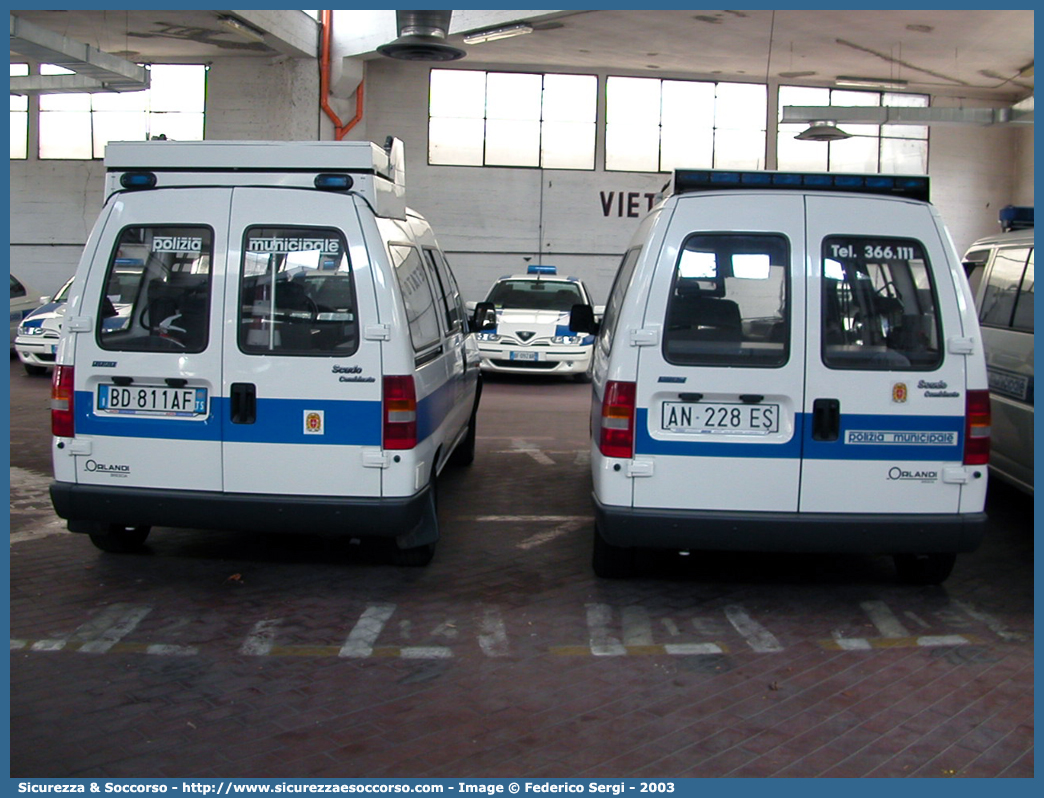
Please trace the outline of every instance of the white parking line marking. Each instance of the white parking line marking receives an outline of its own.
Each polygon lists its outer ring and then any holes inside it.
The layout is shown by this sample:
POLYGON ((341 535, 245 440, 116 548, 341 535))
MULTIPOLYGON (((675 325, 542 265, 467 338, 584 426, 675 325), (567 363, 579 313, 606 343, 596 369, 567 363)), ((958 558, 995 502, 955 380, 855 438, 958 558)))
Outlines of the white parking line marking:
POLYGON ((970 642, 968 639, 961 635, 945 635, 943 636, 921 636, 916 638, 917 645, 927 647, 964 645, 970 642))
POLYGON ((84 641, 78 650, 88 653, 105 653, 136 628, 141 621, 152 611, 152 607, 145 605, 134 605, 119 603, 109 606, 88 622, 82 625, 65 641, 66 643, 84 641))
POLYGON ((587 608, 587 620, 589 632, 589 645, 591 652, 594 656, 616 656, 625 655, 627 651, 617 638, 611 635, 609 628, 612 618, 612 611, 609 605, 598 603, 588 603, 587 608))
POLYGON ((198 648, 191 646, 185 646, 169 644, 151 644, 146 647, 145 653, 149 655, 166 656, 193 656, 198 654, 198 648))
POLYGON ((648 613, 644 607, 636 606, 627 606, 622 611, 623 639, 624 646, 653 646, 652 628, 648 613))
POLYGON ((338 656, 349 658, 365 658, 372 654, 374 645, 385 625, 397 608, 394 604, 380 603, 368 606, 350 633, 338 656))
POLYGON ((664 646, 665 652, 670 655, 702 655, 723 654, 723 649, 715 643, 703 643, 701 644, 668 644, 664 646))
POLYGON ((580 521, 575 520, 562 523, 551 530, 536 534, 519 543, 516 547, 521 550, 527 550, 542 545, 571 532, 574 532, 581 528, 589 520, 585 519, 580 521))
POLYGON ((514 450, 529 455, 537 463, 543 465, 554 465, 555 463, 545 452, 539 449, 526 440, 519 438, 514 438, 512 441, 512 446, 514 450))
POLYGON ((461 520, 470 520, 482 523, 554 523, 577 522, 588 522, 593 520, 593 516, 557 515, 488 515, 486 516, 462 517, 461 520))
POLYGON ((964 601, 955 601, 950 602, 972 618, 984 624, 994 633, 1004 640, 1012 642, 1021 642, 1026 640, 1026 635, 1008 630, 1006 625, 996 617, 979 609, 964 601))
POLYGON ((248 656, 264 656, 269 654, 274 646, 275 636, 278 629, 284 619, 266 619, 256 623, 239 650, 240 654, 248 656))
POLYGON ((733 626, 745 639, 748 645, 755 651, 760 653, 779 652, 784 650, 782 645, 767 629, 752 618, 741 605, 728 605, 724 610, 726 617, 733 626))
POLYGON ((909 637, 910 634, 889 607, 882 601, 866 601, 859 604, 883 638, 900 638, 909 637))
POLYGON ((499 611, 496 607, 482 607, 482 614, 479 624, 478 642, 483 653, 490 657, 502 657, 508 654, 509 644, 505 626, 499 611))
POLYGON ((834 630, 832 633, 832 638, 842 650, 870 650, 871 648, 869 641, 863 638, 847 638, 841 630, 834 630))
POLYGON ((435 646, 429 647, 404 647, 399 650, 400 657, 404 659, 443 659, 452 658, 453 654, 451 649, 447 647, 435 646))

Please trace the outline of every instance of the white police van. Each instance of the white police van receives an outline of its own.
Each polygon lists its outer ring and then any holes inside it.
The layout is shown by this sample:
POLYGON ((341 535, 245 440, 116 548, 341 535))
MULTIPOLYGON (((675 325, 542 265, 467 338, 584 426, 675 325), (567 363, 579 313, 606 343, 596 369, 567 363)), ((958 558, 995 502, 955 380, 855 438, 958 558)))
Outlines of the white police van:
MULTIPOLYGON (((596 513, 594 565, 599 576, 625 576, 633 570, 635 548, 876 553, 893 555, 904 581, 939 582, 949 575, 957 553, 975 550, 983 535, 990 415, 982 342, 967 282, 949 237, 928 199, 928 177, 678 170, 672 194, 645 218, 621 261, 595 347, 592 464, 596 513)), ((576 331, 597 327, 585 308, 570 320, 576 331)))
POLYGON ((992 424, 990 472, 1030 494, 1034 491, 1034 216, 1032 207, 1009 206, 1001 210, 1000 219, 1004 232, 975 241, 964 256, 964 264, 975 300, 983 336, 992 409, 992 424))
POLYGON ((574 305, 591 305, 592 301, 586 286, 577 277, 558 277, 556 266, 530 264, 525 274, 503 276, 493 284, 484 302, 476 305, 477 318, 486 319, 495 313, 495 323, 488 323, 477 333, 482 370, 494 373, 559 375, 572 376, 581 381, 589 381, 594 337, 588 334, 576 334, 569 329, 570 313, 574 305))
POLYGON ((52 501, 72 531, 87 533, 103 551, 138 549, 153 526, 282 531, 324 531, 391 538, 398 563, 426 565, 439 536, 435 499, 437 475, 448 461, 469 463, 474 455, 480 360, 454 277, 427 222, 405 206, 401 142, 391 139, 384 149, 366 142, 159 142, 110 144, 106 153, 106 203, 84 249, 68 304, 52 387, 53 464, 52 501), (117 310, 112 295, 127 301, 117 310))

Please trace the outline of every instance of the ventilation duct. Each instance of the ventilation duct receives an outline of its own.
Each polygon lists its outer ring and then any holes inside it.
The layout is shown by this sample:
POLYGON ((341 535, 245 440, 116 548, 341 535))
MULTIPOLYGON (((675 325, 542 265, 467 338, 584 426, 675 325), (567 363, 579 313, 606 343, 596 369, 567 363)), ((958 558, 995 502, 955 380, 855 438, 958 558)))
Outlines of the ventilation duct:
POLYGON ((784 106, 780 123, 805 123, 828 122, 832 124, 917 125, 977 125, 981 126, 1033 124, 1033 104, 1030 98, 1008 108, 955 108, 876 106, 784 106))
POLYGON ((467 54, 464 50, 448 44, 446 40, 452 14, 451 10, 415 10, 411 11, 396 11, 396 19, 399 38, 389 43, 378 47, 377 51, 385 56, 401 60, 416 61, 452 61, 462 58, 467 54))
POLYGON ((10 20, 10 50, 31 60, 60 66, 77 74, 71 75, 43 76, 35 75, 11 78, 11 92, 25 95, 34 94, 111 91, 115 92, 138 91, 149 88, 149 72, 143 67, 66 37, 11 15, 10 20))

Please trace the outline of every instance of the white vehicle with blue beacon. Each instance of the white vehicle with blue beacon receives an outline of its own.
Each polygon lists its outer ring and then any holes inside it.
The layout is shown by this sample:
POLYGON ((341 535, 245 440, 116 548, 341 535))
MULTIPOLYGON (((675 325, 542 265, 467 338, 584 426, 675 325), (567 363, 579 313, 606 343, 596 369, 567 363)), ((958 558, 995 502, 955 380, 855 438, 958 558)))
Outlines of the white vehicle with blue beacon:
POLYGON ((52 386, 53 504, 73 532, 86 533, 105 552, 139 549, 153 526, 262 531, 332 532, 352 538, 385 537, 397 563, 422 566, 431 559, 439 533, 435 499, 437 475, 448 462, 469 463, 473 457, 480 386, 479 357, 454 277, 427 222, 405 206, 402 143, 391 139, 385 148, 362 142, 159 142, 110 144, 106 152, 106 203, 85 247, 68 302, 52 386), (128 303, 118 310, 111 298, 114 291, 128 303))
POLYGON ((477 335, 481 357, 481 369, 492 373, 570 375, 582 381, 589 380, 594 337, 588 334, 576 334, 569 329, 569 316, 574 305, 592 305, 590 295, 582 281, 574 277, 558 277, 556 266, 531 264, 526 273, 505 276, 493 284, 484 303, 479 304, 478 316, 488 318, 488 313, 495 312, 495 324, 487 324, 477 335))
POLYGON ((594 568, 602 576, 628 575, 638 548, 892 554, 902 581, 935 584, 949 576, 957 553, 974 551, 983 537, 990 431, 990 408, 982 339, 967 279, 943 223, 928 201, 928 177, 678 170, 673 194, 652 210, 625 252, 599 328, 585 308, 573 313, 572 329, 599 332, 595 347, 592 463, 595 509, 594 568))

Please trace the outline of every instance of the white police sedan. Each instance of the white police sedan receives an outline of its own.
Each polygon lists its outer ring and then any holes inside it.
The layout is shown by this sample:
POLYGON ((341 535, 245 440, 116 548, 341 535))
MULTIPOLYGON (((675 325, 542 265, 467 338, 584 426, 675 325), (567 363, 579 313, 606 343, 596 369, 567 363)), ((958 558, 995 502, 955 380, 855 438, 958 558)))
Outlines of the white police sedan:
POLYGON ((575 277, 558 277, 556 267, 547 265, 530 265, 526 274, 506 276, 495 282, 485 300, 495 307, 496 324, 477 334, 483 370, 492 373, 570 375, 581 381, 588 381, 590 377, 594 336, 570 332, 569 315, 574 305, 592 305, 590 295, 583 283, 575 277))
POLYGON ((42 375, 53 369, 67 297, 74 278, 70 278, 52 298, 44 298, 46 302, 27 314, 18 326, 14 347, 27 373, 31 375, 42 375))

